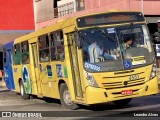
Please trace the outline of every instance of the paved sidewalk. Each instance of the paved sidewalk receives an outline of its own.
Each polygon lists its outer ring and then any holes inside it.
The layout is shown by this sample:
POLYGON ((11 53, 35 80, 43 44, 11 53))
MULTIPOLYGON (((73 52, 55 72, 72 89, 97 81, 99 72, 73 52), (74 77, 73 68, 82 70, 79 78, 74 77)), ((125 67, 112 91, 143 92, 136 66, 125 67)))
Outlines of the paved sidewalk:
POLYGON ((0 92, 7 91, 9 90, 7 89, 4 82, 2 78, 0 78, 0 92))
POLYGON ((0 86, 0 92, 10 91, 5 87, 5 86, 0 86))

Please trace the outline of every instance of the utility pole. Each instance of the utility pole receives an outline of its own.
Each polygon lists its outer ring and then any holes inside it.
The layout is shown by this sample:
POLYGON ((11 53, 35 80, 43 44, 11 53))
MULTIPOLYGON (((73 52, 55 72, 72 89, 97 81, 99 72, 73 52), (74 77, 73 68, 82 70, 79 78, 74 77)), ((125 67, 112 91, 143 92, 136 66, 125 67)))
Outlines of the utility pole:
POLYGON ((141 10, 144 16, 144 2, 145 1, 141 0, 141 10))

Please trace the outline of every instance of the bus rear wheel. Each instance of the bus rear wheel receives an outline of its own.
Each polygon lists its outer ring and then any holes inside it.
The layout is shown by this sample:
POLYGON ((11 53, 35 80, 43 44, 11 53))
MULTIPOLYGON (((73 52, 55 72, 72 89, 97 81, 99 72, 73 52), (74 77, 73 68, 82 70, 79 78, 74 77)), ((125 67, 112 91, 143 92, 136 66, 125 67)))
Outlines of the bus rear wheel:
POLYGON ((21 79, 20 84, 20 94, 22 99, 26 100, 30 98, 30 95, 26 93, 23 82, 21 79))
POLYGON ((129 104, 132 99, 133 98, 127 98, 129 99, 125 99, 114 101, 113 102, 114 104, 118 106, 124 106, 128 104, 129 104))
POLYGON ((70 93, 66 84, 64 83, 63 82, 60 86, 60 100, 63 107, 65 108, 74 110, 79 108, 79 106, 73 102, 71 101, 70 97, 70 93))

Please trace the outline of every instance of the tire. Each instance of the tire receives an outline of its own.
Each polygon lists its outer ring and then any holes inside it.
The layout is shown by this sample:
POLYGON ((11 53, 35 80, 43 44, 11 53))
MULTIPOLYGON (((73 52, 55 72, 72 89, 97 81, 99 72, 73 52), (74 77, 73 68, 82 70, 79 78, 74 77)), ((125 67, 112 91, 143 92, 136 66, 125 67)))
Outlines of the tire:
POLYGON ((20 94, 22 99, 26 100, 30 98, 30 95, 26 93, 23 82, 22 81, 21 79, 20 84, 20 94))
POLYGON ((64 108, 74 110, 79 108, 79 106, 71 101, 70 99, 70 95, 67 85, 64 83, 63 82, 60 86, 60 99, 61 103, 64 108))
POLYGON ((129 104, 132 99, 133 98, 127 98, 129 99, 125 99, 114 101, 113 102, 114 104, 118 106, 124 106, 128 104, 129 104))

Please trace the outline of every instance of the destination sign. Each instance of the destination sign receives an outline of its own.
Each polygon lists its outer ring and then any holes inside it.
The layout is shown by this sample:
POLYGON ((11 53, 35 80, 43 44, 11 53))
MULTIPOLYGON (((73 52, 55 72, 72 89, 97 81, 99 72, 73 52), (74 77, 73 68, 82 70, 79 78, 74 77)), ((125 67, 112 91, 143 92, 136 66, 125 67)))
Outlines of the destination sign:
POLYGON ((79 28, 93 26, 100 25, 115 24, 121 23, 134 22, 140 22, 144 21, 144 19, 143 15, 139 12, 115 12, 113 13, 106 13, 98 14, 87 16, 82 17, 78 18, 77 18, 76 22, 77 20, 77 25, 79 28))

